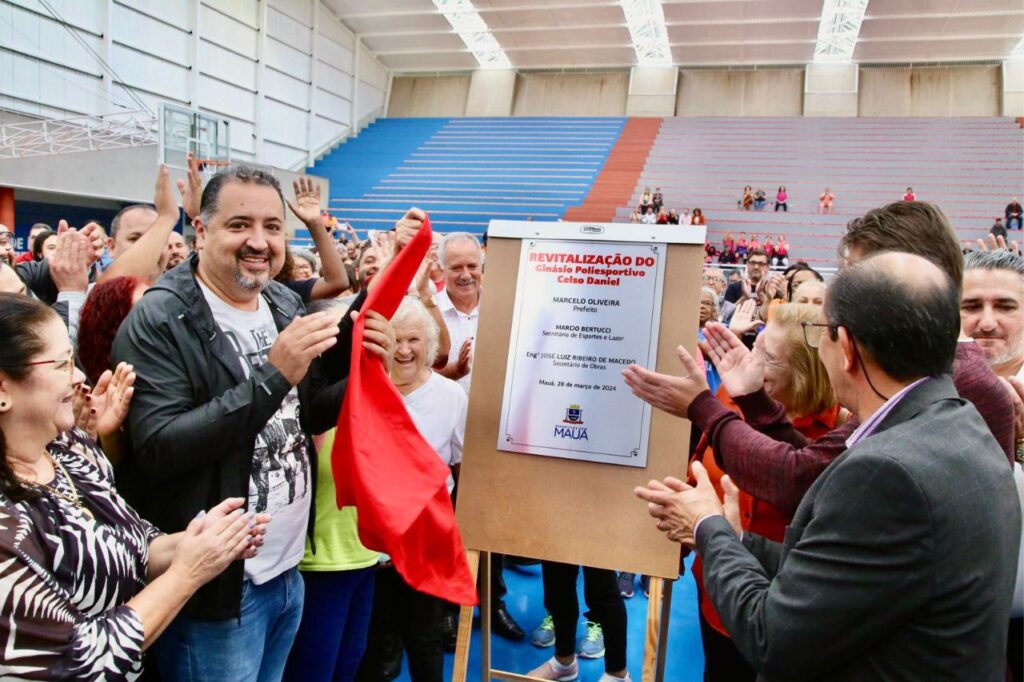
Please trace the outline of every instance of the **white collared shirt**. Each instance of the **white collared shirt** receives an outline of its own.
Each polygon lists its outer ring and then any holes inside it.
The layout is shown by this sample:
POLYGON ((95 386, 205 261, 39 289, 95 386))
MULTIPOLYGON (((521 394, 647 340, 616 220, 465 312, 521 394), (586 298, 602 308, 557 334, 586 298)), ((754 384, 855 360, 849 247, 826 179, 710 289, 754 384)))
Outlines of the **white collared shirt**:
MULTIPOLYGON (((463 343, 468 338, 475 338, 477 333, 479 313, 479 304, 468 314, 461 312, 455 307, 448 294, 446 288, 437 295, 437 303, 443 318, 446 324, 450 339, 450 346, 448 368, 458 363, 459 353, 463 343)), ((471 373, 457 380, 468 395, 470 385, 471 373)))

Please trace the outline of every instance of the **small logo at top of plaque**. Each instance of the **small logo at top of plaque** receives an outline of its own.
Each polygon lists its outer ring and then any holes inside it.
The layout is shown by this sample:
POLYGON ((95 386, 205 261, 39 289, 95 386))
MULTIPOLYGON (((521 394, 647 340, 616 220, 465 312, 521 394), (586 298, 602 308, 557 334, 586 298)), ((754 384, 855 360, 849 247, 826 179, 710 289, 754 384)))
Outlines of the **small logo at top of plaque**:
POLYGON ((582 410, 580 405, 575 404, 573 405, 569 405, 566 409, 566 415, 563 421, 568 424, 581 425, 584 423, 582 419, 582 410))
POLYGON ((583 225, 580 229, 581 232, 585 234, 602 234, 605 230, 604 226, 598 225, 583 225))

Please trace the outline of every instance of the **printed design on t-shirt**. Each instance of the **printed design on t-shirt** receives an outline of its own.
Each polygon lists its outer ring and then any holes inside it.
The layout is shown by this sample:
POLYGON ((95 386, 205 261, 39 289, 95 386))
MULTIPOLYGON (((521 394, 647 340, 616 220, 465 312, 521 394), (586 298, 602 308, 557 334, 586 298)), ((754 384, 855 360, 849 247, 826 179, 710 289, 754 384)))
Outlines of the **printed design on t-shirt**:
MULTIPOLYGON (((252 463, 249 495, 253 510, 259 512, 268 511, 272 514, 306 496, 309 490, 309 466, 306 440, 299 421, 300 404, 294 388, 284 399, 281 406, 260 432, 256 439, 252 463)), ((248 365, 248 369, 260 366, 266 362, 277 331, 267 327, 249 329, 249 343, 241 344, 232 331, 224 331, 231 344, 248 365)))

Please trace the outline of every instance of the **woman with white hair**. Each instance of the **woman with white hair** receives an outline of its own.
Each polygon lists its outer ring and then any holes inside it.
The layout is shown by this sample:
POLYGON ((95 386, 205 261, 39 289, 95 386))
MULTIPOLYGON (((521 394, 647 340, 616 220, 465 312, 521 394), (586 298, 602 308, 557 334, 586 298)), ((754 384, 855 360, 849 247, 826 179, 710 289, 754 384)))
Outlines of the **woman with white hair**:
MULTIPOLYGON (((441 341, 439 327, 421 301, 414 297, 406 297, 390 321, 397 339, 390 378, 404 399, 410 416, 422 435, 451 470, 447 483, 449 494, 453 491, 461 463, 468 397, 459 384, 431 370, 441 341)), ((386 644, 389 633, 400 638, 408 658, 410 678, 414 682, 441 682, 443 678, 443 654, 441 634, 442 602, 435 597, 416 591, 403 581, 389 561, 377 571, 373 611, 368 645, 359 677, 366 680, 386 679, 380 672, 387 664, 386 644)))

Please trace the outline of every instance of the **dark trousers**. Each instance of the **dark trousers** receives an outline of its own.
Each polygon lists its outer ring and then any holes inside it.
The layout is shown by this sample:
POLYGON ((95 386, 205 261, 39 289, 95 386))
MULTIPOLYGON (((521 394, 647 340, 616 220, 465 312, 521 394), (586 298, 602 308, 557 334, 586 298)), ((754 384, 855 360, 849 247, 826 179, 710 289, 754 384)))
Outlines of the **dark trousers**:
MULTIPOLYGON (((618 589, 615 571, 583 567, 584 595, 588 608, 588 618, 602 626, 606 650, 605 659, 605 669, 609 672, 617 672, 626 669, 626 632, 627 622, 625 605, 618 589)), ((542 561, 542 569, 545 607, 552 617, 554 625, 556 655, 565 657, 574 655, 576 650, 576 633, 580 613, 576 587, 579 566, 547 561, 542 561)))
POLYGON ((414 682, 443 682, 443 655, 440 629, 441 613, 441 600, 413 589, 402 579, 394 568, 389 566, 377 570, 373 609, 366 651, 357 678, 357 682, 378 682, 383 679, 380 673, 387 655, 389 638, 399 637, 408 658, 410 679, 414 682))
POLYGON ((775 212, 779 212, 780 208, 785 212, 788 212, 788 206, 787 202, 776 202, 775 207, 775 212))
POLYGON ((304 606, 298 632, 290 652, 283 679, 287 682, 350 682, 354 680, 365 650, 372 610, 376 568, 370 568, 340 571, 310 571, 302 573, 305 585, 304 606))
POLYGON ((704 676, 704 682, 755 682, 757 676, 756 672, 741 655, 731 639, 721 634, 710 625, 698 608, 701 635, 705 661, 704 676))
POLYGON ((1011 618, 1009 622, 1008 637, 1008 668, 1012 675, 1013 682, 1024 682, 1024 618, 1011 618))

